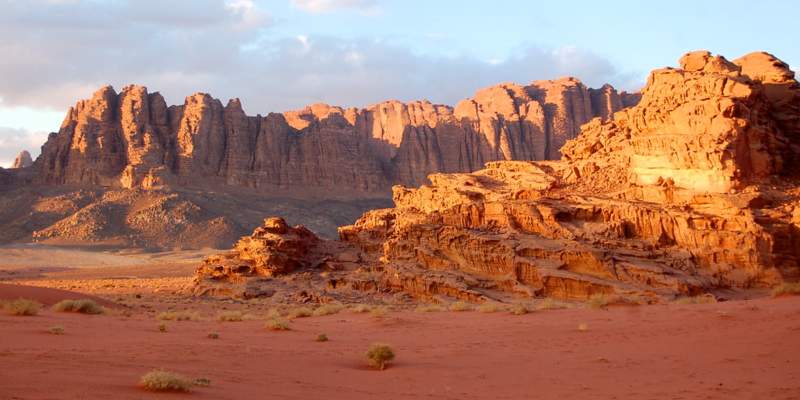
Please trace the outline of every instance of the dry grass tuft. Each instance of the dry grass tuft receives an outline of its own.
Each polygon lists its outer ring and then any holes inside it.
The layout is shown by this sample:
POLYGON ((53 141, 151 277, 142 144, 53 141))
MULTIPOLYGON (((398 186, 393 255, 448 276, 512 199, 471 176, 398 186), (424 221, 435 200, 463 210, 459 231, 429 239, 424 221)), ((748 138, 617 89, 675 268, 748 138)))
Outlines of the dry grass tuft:
POLYGON ((266 323, 265 327, 270 330, 275 331, 287 331, 291 329, 287 320, 282 318, 273 318, 266 323))
POLYGON ((425 313, 434 312, 441 312, 445 310, 442 306, 434 304, 420 304, 422 305, 418 305, 415 309, 415 312, 425 313))
POLYGON ((387 364, 394 359, 395 355, 392 349, 388 345, 377 343, 371 345, 366 354, 368 360, 368 364, 373 368, 380 370, 384 370, 387 364))
POLYGON ((63 326, 57 325, 49 328, 48 327, 48 332, 55 335, 63 335, 65 332, 63 326))
POLYGON ((691 304, 710 304, 717 303, 716 299, 713 295, 709 294, 704 294, 699 296, 691 296, 681 297, 674 300, 671 302, 674 304, 686 305, 691 304))
POLYGON ((241 311, 219 311, 216 317, 217 321, 222 322, 240 322, 246 319, 250 319, 250 316, 246 314, 241 311))
POLYGON ((207 337, 210 339, 219 339, 219 334, 215 332, 212 332, 207 335, 207 337))
POLYGON ((336 314, 343 310, 345 306, 338 304, 324 304, 314 310, 313 313, 314 316, 323 316, 336 314))
POLYGON ((535 307, 539 310, 551 310, 564 309, 569 307, 564 303, 551 298, 546 298, 535 307))
POLYGON ((313 314, 313 310, 308 307, 297 307, 290 310, 287 315, 287 318, 292 319, 311 317, 313 314))
POLYGON ((206 387, 210 386, 211 382, 209 378, 197 378, 192 382, 194 386, 206 387))
POLYGON ((790 283, 785 282, 780 285, 776 287, 772 291, 772 296, 775 297, 789 295, 800 295, 800 282, 796 282, 790 283))
POLYGON ((329 339, 325 333, 321 333, 316 337, 316 341, 319 342, 327 342, 329 339))
POLYGON ((163 333, 167 332, 167 325, 164 323, 160 323, 158 326, 158 330, 163 333))
POLYGON ((528 308, 523 304, 519 303, 515 303, 509 310, 509 312, 513 315, 524 315, 530 312, 528 308))
POLYGON ((473 309, 472 305, 468 303, 461 301, 456 301, 458 302, 451 303, 448 310, 453 311, 459 312, 466 311, 472 311, 473 309))
POLYGON ((162 312, 156 315, 156 319, 160 320, 175 321, 196 321, 200 320, 200 316, 197 312, 181 311, 165 311, 167 312, 162 312))
POLYGON ((171 372, 159 369, 149 372, 140 378, 140 383, 141 387, 148 391, 167 392, 189 392, 192 386, 192 382, 184 376, 171 372))
POLYGON ((105 313, 105 309, 93 300, 89 299, 79 299, 77 300, 63 300, 55 304, 52 308, 54 311, 61 312, 70 312, 94 315, 103 314, 105 313))
POLYGON ((41 308, 42 304, 33 300, 21 298, 13 300, 0 301, 0 308, 9 315, 22 316, 32 316, 37 315, 41 308))
POLYGON ((370 315, 373 317, 377 318, 381 318, 387 315, 390 311, 388 307, 384 306, 375 306, 377 307, 373 307, 370 311, 370 315))
POLYGON ((610 300, 608 296, 604 294, 598 294, 594 294, 590 296, 586 304, 589 308, 594 309, 604 309, 610 304, 610 300))
POLYGON ((356 313, 366 313, 371 311, 372 307, 368 305, 364 304, 359 304, 352 306, 350 309, 351 312, 356 313))
POLYGON ((487 303, 482 304, 477 308, 479 312, 484 313, 494 313, 502 310, 503 308, 502 306, 496 303, 491 302, 487 302, 487 303))

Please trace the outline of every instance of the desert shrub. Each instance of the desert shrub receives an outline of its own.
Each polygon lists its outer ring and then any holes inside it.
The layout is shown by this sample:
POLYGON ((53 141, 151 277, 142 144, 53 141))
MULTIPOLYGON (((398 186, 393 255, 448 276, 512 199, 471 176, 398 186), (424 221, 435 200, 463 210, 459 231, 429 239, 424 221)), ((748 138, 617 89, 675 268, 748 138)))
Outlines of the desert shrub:
POLYGON ((304 318, 309 317, 313 315, 313 310, 307 307, 297 307, 290 310, 287 315, 287 318, 291 319, 304 318))
POLYGON ((326 304, 316 308, 313 312, 313 316, 323 316, 336 314, 340 312, 344 307, 338 304, 326 304))
POLYGON ((389 311, 388 307, 382 306, 376 306, 378 307, 373 307, 370 311, 370 315, 373 317, 379 318, 383 317, 387 315, 389 311))
POLYGON ((676 299, 671 303, 676 304, 686 305, 689 304, 708 304, 717 303, 716 299, 713 295, 709 294, 702 295, 696 296, 691 296, 681 297, 676 299))
POLYGON ((567 305, 554 299, 550 298, 546 298, 537 305, 537 309, 542 310, 551 310, 562 309, 567 308, 567 305))
POLYGON ((149 372, 140 378, 140 385, 145 389, 151 391, 165 391, 188 392, 191 390, 192 382, 184 376, 171 372, 159 369, 149 372))
POLYGON ((789 283, 785 282, 780 285, 776 287, 772 290, 772 296, 775 297, 786 295, 800 295, 800 282, 789 283))
POLYGON ((529 311, 527 307, 523 304, 519 303, 512 305, 510 309, 509 310, 510 313, 514 315, 523 315, 528 313, 529 311))
POLYGON ((464 311, 470 311, 474 308, 468 303, 461 301, 456 301, 458 302, 451 303, 449 307, 450 312, 451 311, 455 311, 459 312, 464 311))
POLYGON ((388 345, 377 343, 371 345, 366 354, 368 363, 371 367, 382 371, 390 361, 394 359, 395 355, 392 349, 388 345))
POLYGON ((30 316, 37 315, 41 308, 42 304, 33 300, 21 298, 14 300, 8 300, 0 302, 0 308, 8 314, 18 316, 30 316))
POLYGON ((205 387, 210 386, 211 382, 210 379, 200 377, 202 378, 197 378, 192 382, 194 386, 198 386, 205 387))
POLYGON ((353 305, 350 309, 351 312, 356 313, 366 313, 371 311, 372 307, 368 305, 362 304, 353 305))
POLYGON ((48 327, 48 332, 55 335, 63 335, 65 332, 63 326, 57 325, 49 328, 48 327))
POLYGON ((89 299, 80 299, 76 300, 63 300, 57 303, 53 306, 53 310, 59 312, 71 312, 95 315, 105 313, 105 309, 93 300, 89 299))
POLYGON ((316 337, 316 341, 319 342, 326 342, 329 340, 326 334, 322 333, 321 333, 316 337))
POLYGON ((487 303, 482 304, 477 308, 479 312, 486 313, 494 313, 501 310, 502 307, 496 303, 491 302, 487 302, 487 303))
POLYGON ((162 312, 157 315, 156 319, 160 320, 175 321, 196 321, 200 319, 199 315, 195 312, 183 311, 168 311, 166 312, 162 312))
POLYGON ((222 311, 217 313, 217 318, 216 316, 217 321, 222 322, 240 322, 244 320, 246 316, 242 311, 222 311))
POLYGON ((266 317, 268 319, 279 318, 282 316, 280 311, 278 309, 272 308, 267 312, 266 317))
POLYGON ((586 323, 582 323, 578 325, 578 331, 583 332, 589 331, 588 330, 588 324, 586 323))
POLYGON ((604 294, 598 294, 594 294, 590 296, 587 302, 588 307, 592 309, 604 309, 609 305, 610 301, 608 296, 604 294))
POLYGON ((420 304, 422 305, 418 305, 415 309, 415 312, 425 313, 432 312, 440 312, 445 310, 442 306, 434 304, 420 304))
POLYGON ((158 330, 163 333, 167 332, 167 325, 164 323, 160 323, 158 326, 158 330))
POLYGON ((289 322, 282 318, 274 318, 266 322, 266 328, 270 330, 277 331, 286 331, 290 330, 289 322))
POLYGON ((215 332, 212 332, 207 335, 207 337, 210 339, 219 339, 219 334, 215 332))

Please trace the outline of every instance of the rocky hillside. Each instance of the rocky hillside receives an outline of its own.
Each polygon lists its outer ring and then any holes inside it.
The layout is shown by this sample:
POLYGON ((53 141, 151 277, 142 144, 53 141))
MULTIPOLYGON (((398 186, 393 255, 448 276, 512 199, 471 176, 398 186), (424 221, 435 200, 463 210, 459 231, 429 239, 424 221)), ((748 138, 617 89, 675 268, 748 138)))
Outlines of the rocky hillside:
POLYGON ((109 86, 99 89, 91 99, 80 101, 70 109, 58 133, 51 134, 35 164, 37 182, 49 184, 86 184, 126 188, 224 185, 270 191, 275 190, 303 197, 314 195, 354 197, 387 196, 392 184, 421 185, 430 172, 466 172, 476 170, 491 160, 538 160, 559 159, 562 144, 578 134, 580 126, 595 117, 611 118, 613 113, 637 101, 637 95, 621 94, 609 86, 591 90, 572 77, 553 81, 538 81, 526 86, 503 84, 481 90, 475 96, 452 107, 421 101, 406 103, 388 101, 363 109, 343 108, 317 104, 298 111, 247 116, 237 98, 224 104, 204 92, 187 97, 183 105, 167 106, 163 97, 140 86, 127 86, 119 93, 109 86))
POLYGON ((609 301, 657 302, 683 295, 724 294, 723 290, 763 287, 800 279, 800 185, 796 162, 800 155, 799 86, 788 66, 767 53, 753 53, 732 62, 706 52, 691 52, 680 59, 680 67, 653 70, 637 106, 616 113, 613 120, 595 120, 584 126, 579 136, 563 145, 564 160, 541 162, 500 161, 474 173, 432 174, 431 184, 415 189, 394 187, 394 208, 370 211, 351 226, 341 227, 339 242, 324 241, 298 234, 301 230, 276 229, 272 219, 230 253, 208 259, 197 271, 197 292, 247 296, 280 294, 279 280, 263 279, 303 270, 293 278, 308 280, 308 298, 323 301, 347 299, 352 292, 403 293, 422 299, 460 298, 478 302, 544 296, 572 299, 600 296, 609 301), (303 247, 302 257, 285 249, 303 247))

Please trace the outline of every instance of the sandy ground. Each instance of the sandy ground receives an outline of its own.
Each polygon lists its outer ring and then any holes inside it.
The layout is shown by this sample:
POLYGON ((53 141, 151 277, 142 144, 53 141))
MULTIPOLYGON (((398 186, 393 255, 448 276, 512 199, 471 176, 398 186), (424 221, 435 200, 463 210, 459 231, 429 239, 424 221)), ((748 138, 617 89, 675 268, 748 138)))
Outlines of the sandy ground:
POLYGON ((28 263, 0 262, 0 272, 26 271, 0 285, 0 298, 29 297, 50 305, 59 299, 81 297, 85 294, 47 289, 57 288, 90 293, 117 304, 105 315, 96 316, 56 313, 46 308, 38 316, 20 317, 0 314, 0 399, 138 399, 159 398, 238 399, 376 399, 800 399, 800 297, 771 298, 696 305, 622 306, 601 310, 584 309, 544 310, 521 316, 506 313, 452 312, 417 313, 410 311, 391 312, 382 317, 344 312, 334 315, 293 320, 290 331, 276 332, 264 329, 265 305, 194 299, 180 294, 201 254, 84 254, 74 249, 67 255, 83 262, 80 268, 69 267, 64 259, 48 264, 47 251, 34 253, 28 263), (137 387, 140 376, 158 367, 196 378, 211 379, 210 387, 196 387, 191 394, 153 394, 137 387), (362 355, 373 341, 392 345, 398 359, 385 371, 368 370, 362 355), (197 310, 199 321, 158 321, 154 315, 165 309, 197 310), (219 322, 213 317, 221 309, 247 311, 255 319, 238 322, 219 322), (47 329, 57 325, 64 327, 64 335, 50 334, 47 329), (315 342, 318 333, 326 333, 330 342, 315 342), (167 323, 167 332, 159 332, 158 324, 167 323), (208 339, 210 332, 219 333, 220 339, 208 339))

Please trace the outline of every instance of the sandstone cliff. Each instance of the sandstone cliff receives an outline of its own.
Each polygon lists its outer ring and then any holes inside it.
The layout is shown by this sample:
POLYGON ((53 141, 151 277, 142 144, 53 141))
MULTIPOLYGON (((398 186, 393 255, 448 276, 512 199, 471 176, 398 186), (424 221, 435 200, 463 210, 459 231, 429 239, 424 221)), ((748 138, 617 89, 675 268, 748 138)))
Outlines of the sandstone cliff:
MULTIPOLYGON (((563 160, 539 162, 507 161, 489 162, 485 169, 472 173, 432 174, 429 184, 416 189, 394 186, 394 208, 367 212, 353 225, 339 228, 341 242, 315 265, 306 265, 304 271, 332 270, 318 276, 328 284, 318 288, 321 297, 338 297, 350 290, 403 293, 424 299, 459 298, 477 302, 543 296, 582 300, 597 295, 637 302, 657 302, 683 295, 697 295, 722 289, 762 287, 800 278, 800 186, 794 162, 800 154, 795 113, 799 91, 789 68, 767 53, 755 53, 733 62, 706 52, 694 52, 681 57, 680 68, 653 70, 637 106, 614 113, 614 120, 595 120, 583 126, 579 136, 562 146, 563 160)), ((197 272, 198 293, 211 293, 221 280, 269 286, 253 268, 242 274, 230 268, 220 276, 211 275, 219 261, 210 258, 197 272)), ((538 114, 535 103, 513 102, 521 120, 535 121, 538 114)), ((273 246, 261 246, 258 257, 266 257, 278 250, 273 246)), ((231 265, 249 262, 234 254, 224 264, 231 265)), ((313 239, 308 252, 332 243, 313 239)), ((568 118, 559 125, 568 132, 568 118)), ((604 98, 601 91, 589 95, 604 98)))
POLYGON ((463 172, 476 170, 491 160, 538 160, 559 159, 561 145, 578 134, 580 126, 595 117, 610 119, 615 112, 636 101, 634 96, 619 93, 608 85, 596 90, 587 88, 573 77, 550 81, 538 81, 526 86, 503 84, 479 91, 474 98, 462 101, 454 108, 422 101, 407 103, 388 101, 362 109, 336 107, 319 104, 297 111, 254 116, 246 115, 239 100, 234 98, 225 105, 207 94, 200 93, 187 97, 183 105, 167 106, 163 97, 140 86, 127 86, 118 94, 110 87, 100 88, 91 99, 80 101, 70 109, 58 133, 51 134, 36 162, 37 181, 52 184, 85 184, 127 188, 155 188, 167 186, 198 186, 220 184, 265 190, 276 189, 302 194, 314 190, 319 194, 352 196, 388 193, 392 184, 419 185, 432 172, 463 172))
POLYGON ((29 167, 34 164, 31 156, 29 152, 25 150, 23 150, 16 156, 11 168, 17 169, 20 168, 25 168, 29 167))

